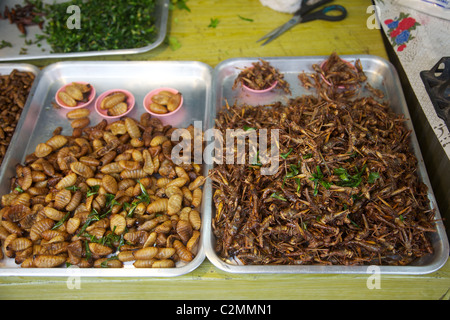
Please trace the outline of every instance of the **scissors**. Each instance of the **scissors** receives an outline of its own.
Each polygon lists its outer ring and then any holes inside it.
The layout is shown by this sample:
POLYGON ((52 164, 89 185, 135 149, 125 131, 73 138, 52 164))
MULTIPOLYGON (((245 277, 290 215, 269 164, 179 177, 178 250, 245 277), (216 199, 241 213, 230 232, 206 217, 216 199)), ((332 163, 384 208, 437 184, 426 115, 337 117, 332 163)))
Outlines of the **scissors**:
POLYGON ((315 12, 309 13, 313 10, 334 0, 322 0, 312 4, 308 4, 309 0, 303 0, 300 9, 294 13, 294 16, 286 23, 267 34, 258 40, 257 42, 268 39, 260 45, 264 45, 270 42, 275 39, 288 30, 297 24, 317 20, 340 21, 346 18, 347 14, 347 10, 343 6, 339 5, 333 5, 327 6, 315 12), (333 14, 331 15, 328 14, 334 12, 334 13, 338 12, 338 15, 333 14))

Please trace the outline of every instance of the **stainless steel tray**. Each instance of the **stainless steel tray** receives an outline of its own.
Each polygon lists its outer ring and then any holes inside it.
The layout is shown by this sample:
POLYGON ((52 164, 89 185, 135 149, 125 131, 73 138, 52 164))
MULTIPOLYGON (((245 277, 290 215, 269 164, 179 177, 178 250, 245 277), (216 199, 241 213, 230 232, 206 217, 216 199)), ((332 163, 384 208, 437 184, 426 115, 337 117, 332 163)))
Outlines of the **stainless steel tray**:
MULTIPOLYGON (((145 112, 143 105, 144 96, 151 90, 161 87, 174 87, 183 93, 184 101, 182 109, 171 119, 163 122, 182 129, 197 120, 204 122, 209 115, 212 77, 212 69, 208 65, 198 62, 167 62, 163 61, 153 62, 138 61, 134 62, 116 62, 88 61, 86 62, 61 62, 50 65, 42 70, 36 79, 36 83, 17 126, 16 134, 11 142, 13 146, 6 154, 3 165, 0 169, 0 196, 9 192, 10 178, 15 175, 15 164, 23 162, 26 155, 33 152, 37 144, 50 138, 54 129, 60 125, 63 129, 62 134, 71 134, 72 130, 68 121, 65 116, 67 109, 54 109, 51 105, 56 92, 62 85, 75 81, 87 81, 95 87, 97 96, 108 89, 125 89, 134 94, 136 101, 136 106, 127 116, 137 119, 145 112)), ((176 276, 190 272, 199 266, 206 257, 202 242, 197 255, 190 263, 173 268, 161 269, 153 269, 135 268, 130 264, 121 269, 93 268, 89 269, 67 268, 63 267, 54 269, 22 268, 14 263, 14 259, 6 258, 0 261, 0 276, 93 276, 97 277, 112 276, 176 276)), ((91 125, 98 123, 102 120, 92 104, 88 107, 91 111, 91 125)), ((204 203, 201 209, 203 219, 204 203)))
MULTIPOLYGON (((149 51, 160 45, 164 40, 166 36, 169 11, 169 0, 156 0, 155 17, 156 18, 155 25, 157 29, 157 34, 155 40, 144 47, 112 50, 90 51, 82 52, 60 53, 51 53, 51 46, 46 42, 42 40, 39 44, 26 45, 24 40, 36 40, 35 34, 43 34, 38 26, 27 27, 27 36, 25 39, 15 24, 10 24, 8 19, 0 19, 0 31, 1 29, 0 41, 3 40, 10 42, 13 46, 0 49, 0 61, 13 61, 33 59, 64 58, 87 57, 91 57, 109 55, 114 55, 135 54, 149 51), (23 54, 20 53, 24 49, 26 49, 23 54)), ((17 4, 24 5, 24 1, 12 0, 0 1, 0 11, 3 16, 4 8, 6 5, 11 9, 17 4)), ((67 0, 57 0, 55 1, 47 0, 42 1, 49 4, 67 2, 67 0)))
MULTIPOLYGON (((36 80, 38 75, 40 71, 40 69, 35 66, 31 64, 23 63, 0 63, 0 75, 7 75, 11 73, 14 69, 16 69, 20 71, 29 72, 33 73, 36 77, 27 99, 27 100, 31 99, 33 88, 37 85, 37 81, 36 80)), ((27 103, 22 111, 21 117, 23 113, 24 114, 28 104, 27 103)), ((12 145, 13 144, 14 136, 13 134, 12 140, 11 138, 10 145, 12 145)), ((15 130, 14 135, 17 131, 19 130, 15 130)), ((2 164, 0 165, 3 165, 3 161, 2 164)), ((8 148, 9 150, 9 145, 8 148)))
MULTIPOLYGON (((407 127, 412 130, 411 141, 416 156, 419 162, 419 174, 423 182, 429 186, 429 196, 432 208, 436 209, 437 232, 433 236, 432 243, 434 250, 434 254, 421 258, 412 265, 404 266, 378 266, 381 274, 423 274, 435 271, 444 265, 449 255, 449 246, 447 237, 426 170, 416 136, 411 121, 398 76, 393 66, 387 61, 376 56, 364 55, 344 55, 340 58, 353 61, 359 57, 370 84, 374 87, 384 91, 386 100, 390 101, 392 109, 397 113, 405 115, 407 127)), ((204 244, 207 258, 217 267, 222 270, 233 273, 331 273, 335 274, 370 273, 368 266, 330 266, 308 265, 303 266, 267 265, 239 265, 225 262, 215 253, 215 238, 211 229, 211 219, 214 214, 211 181, 208 180, 204 190, 207 195, 205 202, 206 207, 205 216, 205 233, 204 244)), ((239 89, 232 90, 233 83, 241 68, 248 67, 254 62, 258 61, 258 58, 234 58, 222 62, 215 67, 213 87, 214 92, 212 112, 210 120, 207 124, 207 128, 213 128, 216 113, 224 104, 225 98, 231 106, 236 102, 239 104, 244 102, 251 105, 266 104, 286 99, 285 95, 275 91, 259 95, 250 94, 239 89)), ((305 94, 312 94, 302 87, 297 77, 302 72, 313 72, 311 64, 323 62, 327 57, 318 56, 310 57, 285 57, 263 58, 285 75, 285 80, 290 83, 293 97, 305 94)), ((213 168, 211 164, 207 168, 213 168)))

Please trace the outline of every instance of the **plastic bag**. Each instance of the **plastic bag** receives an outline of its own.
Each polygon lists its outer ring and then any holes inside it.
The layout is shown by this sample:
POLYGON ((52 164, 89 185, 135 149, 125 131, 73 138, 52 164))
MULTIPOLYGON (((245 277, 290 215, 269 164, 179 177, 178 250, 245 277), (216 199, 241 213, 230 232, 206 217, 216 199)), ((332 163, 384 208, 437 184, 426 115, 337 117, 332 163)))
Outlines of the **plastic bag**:
POLYGON ((400 5, 406 6, 433 16, 448 20, 450 20, 450 0, 402 0, 396 2, 400 5))
POLYGON ((285 13, 293 13, 298 10, 301 6, 301 0, 260 0, 261 4, 270 8, 276 11, 282 12, 285 13))

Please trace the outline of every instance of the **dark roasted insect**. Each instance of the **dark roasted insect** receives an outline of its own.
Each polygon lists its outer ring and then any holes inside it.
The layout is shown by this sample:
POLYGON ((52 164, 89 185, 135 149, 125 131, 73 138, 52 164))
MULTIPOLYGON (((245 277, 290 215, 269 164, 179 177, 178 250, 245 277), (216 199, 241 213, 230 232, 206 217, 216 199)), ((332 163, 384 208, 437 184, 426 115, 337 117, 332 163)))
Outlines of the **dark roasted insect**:
POLYGON ((36 76, 31 72, 20 71, 15 68, 10 74, 0 75, 0 164, 1 164, 5 155, 10 142, 13 135, 32 85, 36 76))
MULTIPOLYGON (((211 222, 216 241, 216 250, 222 259, 229 261, 236 260, 244 264, 269 264, 404 265, 432 252, 428 233, 435 231, 434 212, 430 207, 426 185, 421 182, 417 173, 417 161, 410 147, 410 131, 404 126, 404 117, 393 113, 385 102, 381 102, 372 96, 357 96, 355 88, 339 90, 324 83, 319 73, 301 74, 299 78, 304 87, 316 89, 317 94, 305 95, 291 99, 285 104, 279 102, 265 106, 227 105, 217 114, 216 126, 224 135, 227 129, 257 130, 261 128, 279 130, 279 166, 274 175, 261 175, 261 169, 268 165, 257 160, 237 165, 237 153, 232 149, 236 162, 229 164, 225 159, 228 150, 224 150, 222 162, 217 162, 209 174, 213 182, 215 214, 211 222)), ((328 65, 329 70, 337 70, 333 64, 339 61, 333 55, 328 65)), ((356 78, 359 88, 364 78, 356 78)), ((245 150, 249 150, 249 141, 246 140, 245 150)))

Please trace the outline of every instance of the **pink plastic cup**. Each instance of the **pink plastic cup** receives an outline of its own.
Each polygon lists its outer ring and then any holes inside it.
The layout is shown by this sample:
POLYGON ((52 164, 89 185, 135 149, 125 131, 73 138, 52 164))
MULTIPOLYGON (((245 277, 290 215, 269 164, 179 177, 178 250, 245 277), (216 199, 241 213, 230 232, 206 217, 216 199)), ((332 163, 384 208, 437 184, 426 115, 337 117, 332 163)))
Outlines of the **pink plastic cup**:
POLYGON ((278 82, 276 80, 271 86, 265 89, 262 89, 258 90, 252 89, 248 87, 244 84, 242 83, 243 88, 248 91, 254 93, 263 93, 268 92, 275 88, 277 86, 278 82))
POLYGON ((146 111, 150 114, 155 117, 162 118, 170 118, 170 117, 175 115, 181 108, 184 102, 183 95, 181 96, 181 100, 179 105, 174 111, 162 114, 156 113, 150 111, 149 106, 152 102, 152 97, 163 91, 167 91, 172 93, 176 95, 179 91, 173 88, 166 87, 162 87, 162 88, 155 89, 151 91, 144 97, 143 104, 146 111))
MULTIPOLYGON (((95 88, 91 85, 91 91, 87 102, 78 102, 76 106, 72 107, 68 106, 61 101, 58 96, 59 92, 64 91, 66 87, 72 84, 72 82, 63 86, 56 92, 55 96, 55 100, 57 104, 61 107, 65 109, 70 109, 72 110, 86 107, 91 104, 91 103, 94 99, 96 94, 95 88)), ((88 82, 80 81, 76 81, 77 83, 84 84, 89 84, 88 82)))
POLYGON ((95 103, 95 109, 98 114, 102 117, 106 118, 107 119, 113 119, 120 118, 128 114, 134 108, 135 102, 135 98, 132 93, 126 90, 120 89, 111 89, 101 94, 97 99, 95 103), (108 110, 104 109, 103 110, 100 106, 103 99, 110 94, 114 93, 116 92, 121 92, 126 94, 127 96, 126 102, 128 106, 127 110, 125 113, 115 116, 111 116, 107 114, 108 110))

